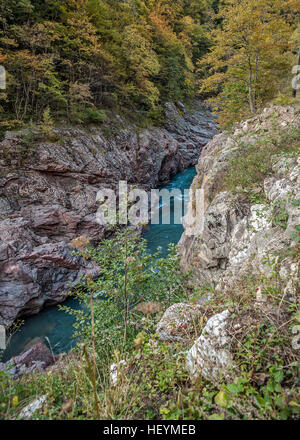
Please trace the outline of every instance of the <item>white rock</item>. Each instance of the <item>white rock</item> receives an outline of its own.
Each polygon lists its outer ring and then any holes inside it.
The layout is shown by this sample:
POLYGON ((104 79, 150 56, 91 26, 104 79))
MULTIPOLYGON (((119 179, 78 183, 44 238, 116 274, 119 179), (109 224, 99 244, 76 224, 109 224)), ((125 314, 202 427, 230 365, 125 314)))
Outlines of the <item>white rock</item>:
POLYGON ((230 340, 226 328, 230 314, 228 310, 227 310, 210 318, 202 332, 201 336, 197 339, 192 348, 188 351, 186 365, 187 370, 190 372, 192 378, 196 379, 200 376, 210 380, 219 380, 222 376, 226 376, 226 371, 228 367, 233 365, 232 356, 229 350, 225 347, 230 340))
POLYGON ((231 239, 231 248, 228 256, 230 266, 234 267, 242 264, 245 260, 249 260, 250 255, 253 254, 253 249, 256 247, 254 241, 260 231, 265 231, 271 227, 270 216, 270 211, 263 205, 253 205, 250 209, 250 215, 238 222, 233 229, 231 239))
MULTIPOLYGON (((213 285, 217 289, 225 290, 230 289, 240 280, 249 274, 270 278, 274 277, 274 267, 273 262, 278 255, 282 255, 290 246, 296 245, 292 240, 292 234, 299 223, 300 209, 291 202, 300 199, 300 157, 286 157, 279 154, 272 157, 272 172, 262 179, 257 188, 251 188, 252 193, 259 195, 263 187, 268 203, 258 204, 251 198, 235 197, 233 193, 222 191, 222 181, 234 154, 237 153, 242 159, 245 145, 259 145, 263 132, 271 130, 274 122, 273 114, 276 114, 277 126, 283 133, 288 126, 299 124, 300 116, 294 109, 275 106, 239 125, 235 134, 239 133, 239 128, 245 132, 241 139, 237 139, 224 132, 214 137, 203 149, 197 165, 197 175, 194 180, 193 187, 204 191, 204 202, 200 204, 189 202, 188 211, 190 218, 194 213, 194 222, 183 223, 184 233, 180 241, 179 248, 183 270, 193 270, 193 282, 199 286, 206 284, 213 285), (282 222, 275 221, 283 213, 282 222)), ((291 295, 297 283, 288 278, 284 280, 287 294, 291 295)), ((277 266, 280 272, 280 260, 277 266)))
POLYGON ((30 419, 37 410, 41 409, 46 400, 47 396, 48 395, 44 395, 32 402, 28 405, 21 411, 19 415, 19 419, 30 419))
POLYGON ((122 366, 127 364, 125 360, 121 360, 120 362, 116 364, 112 364, 110 367, 110 378, 112 386, 116 386, 118 382, 118 377, 122 366))

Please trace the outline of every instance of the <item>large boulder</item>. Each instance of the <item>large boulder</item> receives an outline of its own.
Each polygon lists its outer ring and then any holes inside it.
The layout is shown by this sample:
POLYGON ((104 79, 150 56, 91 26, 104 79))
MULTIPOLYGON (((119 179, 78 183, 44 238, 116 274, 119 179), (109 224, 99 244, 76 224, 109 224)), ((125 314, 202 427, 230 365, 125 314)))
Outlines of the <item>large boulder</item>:
POLYGON ((175 303, 166 310, 158 324, 156 330, 158 337, 161 341, 167 341, 171 342, 180 341, 187 341, 195 337, 199 328, 199 322, 203 313, 203 310, 201 306, 197 304, 192 305, 183 303, 175 303))
POLYGON ((233 367, 233 360, 231 352, 227 346, 230 342, 230 337, 227 331, 228 322, 230 318, 230 312, 226 310, 221 313, 215 315, 209 319, 201 334, 187 354, 186 366, 193 380, 197 380, 199 377, 203 377, 209 380, 220 381, 227 375, 229 367, 233 367))

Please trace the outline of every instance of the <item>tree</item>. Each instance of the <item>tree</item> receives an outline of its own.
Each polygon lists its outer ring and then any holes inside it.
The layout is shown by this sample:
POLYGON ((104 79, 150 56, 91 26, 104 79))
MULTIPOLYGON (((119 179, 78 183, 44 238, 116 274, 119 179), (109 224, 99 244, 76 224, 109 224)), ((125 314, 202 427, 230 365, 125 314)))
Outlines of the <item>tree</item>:
POLYGON ((151 45, 147 39, 138 31, 137 27, 133 25, 125 28, 123 35, 122 49, 127 70, 127 77, 136 84, 134 92, 138 95, 148 104, 150 108, 154 108, 158 102, 159 96, 159 92, 151 80, 151 77, 158 74, 160 70, 160 65, 156 53, 152 50, 151 45))
POLYGON ((163 100, 171 99, 176 100, 184 99, 188 96, 193 96, 194 89, 193 78, 194 65, 191 58, 192 54, 190 48, 190 41, 186 33, 178 32, 178 35, 172 26, 176 27, 176 20, 182 16, 179 12, 179 5, 174 11, 169 5, 159 1, 152 10, 149 15, 149 19, 153 36, 153 40, 160 62, 161 70, 156 80, 163 100))
POLYGON ((0 96, 0 125, 8 119, 26 123, 30 120, 40 122, 44 110, 49 106, 54 121, 69 119, 78 123, 101 120, 105 110, 117 109, 125 112, 129 109, 134 120, 151 122, 160 119, 160 103, 172 100, 183 100, 193 97, 195 92, 195 61, 207 51, 209 43, 207 36, 208 25, 211 25, 211 12, 218 0, 180 0, 176 2, 169 0, 2 0, 0 7, 0 56, 7 73, 7 89, 0 96))
POLYGON ((286 77, 291 67, 290 37, 292 30, 288 14, 290 5, 288 1, 278 0, 228 0, 225 5, 220 8, 219 16, 222 20, 221 28, 212 31, 213 45, 210 53, 205 56, 200 62, 200 70, 208 69, 208 77, 201 82, 200 92, 208 94, 218 94, 209 100, 213 103, 215 109, 220 115, 220 122, 224 124, 242 118, 249 113, 255 114, 257 109, 274 96, 280 83, 280 79, 286 77))
POLYGON ((150 254, 147 250, 146 242, 130 226, 119 230, 115 230, 112 238, 103 239, 97 248, 89 247, 89 239, 85 237, 77 237, 72 243, 85 261, 91 258, 101 269, 101 276, 96 279, 92 278, 91 274, 87 274, 82 283, 76 287, 76 296, 85 306, 76 310, 63 305, 62 309, 76 317, 74 337, 80 341, 79 352, 83 349, 89 372, 89 376, 94 390, 95 411, 98 407, 98 393, 101 377, 106 369, 106 359, 113 359, 117 349, 119 353, 130 353, 134 348, 137 336, 153 334, 156 323, 154 319, 149 319, 150 314, 166 308, 172 303, 186 300, 190 287, 188 287, 189 273, 182 273, 179 268, 179 256, 174 245, 169 247, 170 251, 168 258, 160 258, 160 253, 150 254))

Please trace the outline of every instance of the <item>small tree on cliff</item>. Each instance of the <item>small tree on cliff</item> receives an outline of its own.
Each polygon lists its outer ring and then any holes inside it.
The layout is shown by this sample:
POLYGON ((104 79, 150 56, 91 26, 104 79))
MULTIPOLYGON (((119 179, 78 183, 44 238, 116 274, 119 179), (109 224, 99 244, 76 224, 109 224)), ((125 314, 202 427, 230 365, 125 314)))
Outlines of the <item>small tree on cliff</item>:
POLYGON ((287 76, 291 68, 290 38, 292 31, 290 12, 297 7, 294 1, 278 0, 228 0, 225 5, 220 8, 219 17, 222 21, 221 28, 212 31, 213 46, 210 53, 205 56, 200 62, 200 69, 208 71, 209 76, 202 81, 200 92, 218 95, 210 100, 220 115, 220 124, 230 123, 237 119, 241 119, 249 113, 256 113, 257 109, 268 100, 274 97, 280 84, 280 79, 287 76))

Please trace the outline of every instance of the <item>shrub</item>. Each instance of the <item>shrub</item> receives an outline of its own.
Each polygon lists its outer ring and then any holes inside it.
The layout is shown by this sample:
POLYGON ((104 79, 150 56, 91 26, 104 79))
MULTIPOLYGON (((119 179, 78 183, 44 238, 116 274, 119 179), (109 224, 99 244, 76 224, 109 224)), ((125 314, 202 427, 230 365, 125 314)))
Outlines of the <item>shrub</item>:
POLYGON ((83 113, 83 120, 85 123, 89 123, 91 124, 95 123, 95 124, 99 123, 103 121, 107 118, 107 116, 104 110, 100 110, 92 108, 86 108, 83 113))

